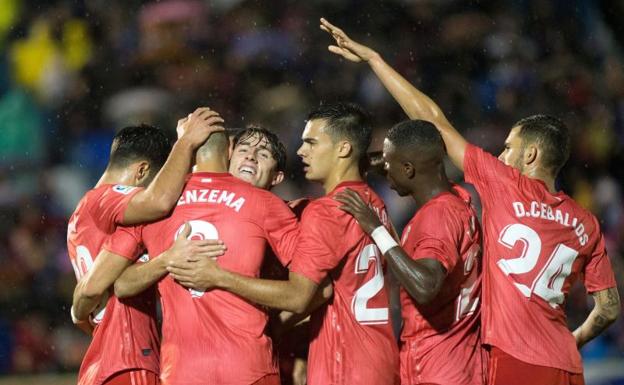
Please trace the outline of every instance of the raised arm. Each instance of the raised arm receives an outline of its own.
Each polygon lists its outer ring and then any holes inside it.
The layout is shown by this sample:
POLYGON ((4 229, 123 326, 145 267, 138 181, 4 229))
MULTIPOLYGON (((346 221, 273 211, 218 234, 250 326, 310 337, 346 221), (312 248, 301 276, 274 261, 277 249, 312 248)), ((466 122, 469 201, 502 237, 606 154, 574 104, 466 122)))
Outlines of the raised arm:
POLYGON ((206 258, 214 258, 223 254, 226 248, 222 241, 216 240, 188 240, 191 230, 190 224, 186 223, 182 231, 176 240, 170 248, 155 258, 145 263, 136 263, 124 270, 114 283, 114 291, 116 296, 120 298, 126 298, 139 294, 157 282, 167 274, 167 267, 182 262, 196 262, 206 258))
POLYGON ((225 130, 222 126, 223 120, 218 113, 207 108, 199 108, 186 118, 181 120, 177 123, 183 126, 183 134, 176 142, 166 162, 155 178, 146 189, 136 194, 129 202, 123 216, 123 225, 129 225, 147 222, 161 218, 168 214, 177 201, 183 188, 194 157, 194 151, 203 144, 212 133, 225 130))
POLYGON ((394 238, 383 225, 373 210, 369 208, 357 193, 346 188, 344 191, 336 195, 335 199, 342 203, 341 209, 353 215, 364 231, 370 235, 386 258, 394 276, 418 304, 428 304, 439 292, 446 276, 446 271, 441 263, 433 258, 425 258, 414 260, 400 247, 394 238))
POLYGON ((382 59, 376 51, 349 38, 345 32, 322 18, 320 27, 332 35, 338 45, 329 45, 328 50, 352 62, 367 62, 383 84, 401 106, 410 119, 418 119, 430 121, 436 126, 444 140, 449 157, 457 167, 463 170, 463 161, 464 153, 467 142, 457 130, 451 125, 438 105, 426 95, 411 84, 382 59))
POLYGON ((588 342, 597 336, 616 320, 621 311, 620 299, 618 291, 616 287, 592 293, 595 303, 593 309, 583 324, 573 332, 578 347, 580 348, 588 342))

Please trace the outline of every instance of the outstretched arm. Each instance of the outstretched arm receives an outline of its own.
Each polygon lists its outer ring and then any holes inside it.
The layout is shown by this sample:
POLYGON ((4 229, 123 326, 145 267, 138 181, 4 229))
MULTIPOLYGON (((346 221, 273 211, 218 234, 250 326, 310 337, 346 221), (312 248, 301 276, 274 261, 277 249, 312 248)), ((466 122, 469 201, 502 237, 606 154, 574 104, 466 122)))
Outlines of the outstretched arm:
POLYGON ((593 293, 595 304, 593 309, 583 324, 573 332, 578 347, 580 348, 592 339, 596 337, 615 321, 621 311, 620 299, 618 291, 615 287, 593 293))
POLYGON ((122 225, 128 225, 142 223, 158 219, 168 214, 178 200, 193 161, 194 151, 203 144, 212 133, 225 130, 222 126, 223 120, 218 113, 207 108, 198 108, 186 118, 180 120, 178 124, 183 126, 184 133, 175 144, 166 162, 155 178, 146 189, 138 193, 130 200, 124 213, 122 225))
POLYGON ((449 157, 457 167, 463 170, 463 158, 467 142, 459 132, 451 125, 438 105, 427 96, 411 84, 382 59, 377 52, 366 46, 356 42, 347 36, 345 32, 322 18, 320 27, 332 35, 338 45, 329 45, 328 50, 346 59, 355 62, 367 62, 387 89, 401 106, 410 119, 418 119, 430 121, 437 127, 445 143, 449 157))
POLYGON ((342 203, 341 209, 353 215, 364 231, 372 237, 386 258, 394 276, 418 304, 428 304, 439 292, 446 276, 446 271, 441 263, 433 258, 425 258, 414 260, 400 247, 381 222, 373 210, 369 208, 357 193, 348 188, 336 195, 335 199, 342 203))

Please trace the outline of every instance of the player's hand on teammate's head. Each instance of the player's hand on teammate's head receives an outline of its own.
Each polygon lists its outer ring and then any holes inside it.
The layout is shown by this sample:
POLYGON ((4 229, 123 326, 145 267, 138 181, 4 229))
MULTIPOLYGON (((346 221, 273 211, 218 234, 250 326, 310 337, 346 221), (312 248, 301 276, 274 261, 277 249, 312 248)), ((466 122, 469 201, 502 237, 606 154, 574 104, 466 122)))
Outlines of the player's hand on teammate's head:
POLYGON ((352 215, 358 222, 364 231, 369 234, 378 227, 382 225, 381 221, 377 215, 356 192, 347 188, 335 195, 334 199, 342 203, 342 205, 338 208, 352 215))
POLYGON ((200 107, 186 117, 179 120, 176 130, 180 140, 188 140, 192 147, 196 148, 202 145, 212 133, 224 131, 223 123, 224 121, 219 114, 219 113, 207 107, 200 107))
POLYGON ((320 22, 320 28, 332 35, 335 40, 337 45, 330 45, 327 49, 331 52, 341 56, 346 59, 355 62, 363 61, 367 62, 377 54, 374 50, 362 44, 356 42, 350 38, 348 36, 343 30, 335 26, 325 19, 321 17, 320 22))
POLYGON ((164 258, 164 262, 168 266, 172 265, 178 262, 192 262, 207 258, 216 258, 224 254, 227 248, 221 240, 214 240, 210 239, 202 240, 189 239, 191 232, 191 226, 185 222, 183 229, 178 235, 176 240, 167 252, 160 258, 164 258))
POLYGON ((204 257, 193 261, 177 261, 167 266, 167 270, 170 276, 174 279, 181 285, 188 288, 207 291, 218 286, 219 279, 223 273, 221 269, 218 265, 215 258, 204 257))

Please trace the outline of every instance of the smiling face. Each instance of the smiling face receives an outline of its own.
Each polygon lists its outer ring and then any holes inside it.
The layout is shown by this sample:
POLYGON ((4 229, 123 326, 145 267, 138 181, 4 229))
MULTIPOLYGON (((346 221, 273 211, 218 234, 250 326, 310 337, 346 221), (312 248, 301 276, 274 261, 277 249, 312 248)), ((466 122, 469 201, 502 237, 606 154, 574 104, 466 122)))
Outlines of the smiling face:
POLYGON ((338 158, 336 145, 326 130, 327 119, 313 119, 308 121, 304 129, 302 136, 303 143, 297 152, 304 164, 304 171, 306 179, 311 181, 324 182, 329 176, 338 158))
POLYGON ((283 172, 278 170, 278 163, 271 150, 271 146, 266 137, 256 133, 243 139, 237 143, 233 150, 230 162, 229 172, 236 177, 262 189, 269 189, 283 180, 283 172))

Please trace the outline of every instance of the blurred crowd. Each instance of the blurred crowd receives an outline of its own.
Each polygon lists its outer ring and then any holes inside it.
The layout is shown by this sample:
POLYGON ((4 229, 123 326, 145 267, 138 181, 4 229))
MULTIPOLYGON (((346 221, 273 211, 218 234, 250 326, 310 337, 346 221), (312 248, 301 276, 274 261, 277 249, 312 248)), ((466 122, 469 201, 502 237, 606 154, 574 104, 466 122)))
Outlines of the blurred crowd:
MULTIPOLYGON (((115 130, 132 123, 151 122, 174 135, 177 120, 202 104, 220 112, 230 128, 257 123, 277 131, 289 149, 289 179, 275 191, 285 198, 320 195, 321 189, 304 181, 296 151, 307 111, 323 101, 348 100, 363 104, 374 116, 376 132, 373 148, 379 148, 385 129, 406 118, 366 65, 343 62, 326 50, 331 38, 317 28, 322 15, 345 30, 352 37, 376 48, 387 61, 439 103, 449 118, 473 142, 497 154, 512 123, 533 113, 550 113, 565 119, 573 134, 573 152, 560 180, 560 187, 599 217, 618 279, 623 282, 624 195, 624 62, 613 15, 624 8, 621 3, 584 0, 518 0, 514 1, 396 0, 379 1, 327 0, 299 2, 283 0, 250 1, 236 0, 1 0, 0 5, 0 374, 72 371, 78 367, 89 339, 72 326, 68 312, 75 280, 66 251, 66 221, 83 193, 94 184, 106 165, 110 142, 115 130)), ((583 350, 586 361, 624 355, 624 320, 620 319, 608 332, 583 350)), ((400 199, 378 178, 372 177, 373 186, 386 198, 394 224, 401 228, 414 212, 409 199, 400 199)), ((582 288, 574 288, 568 300, 570 326, 578 326, 593 306, 582 288)), ((456 170, 449 170, 456 181, 463 179, 456 170)))

